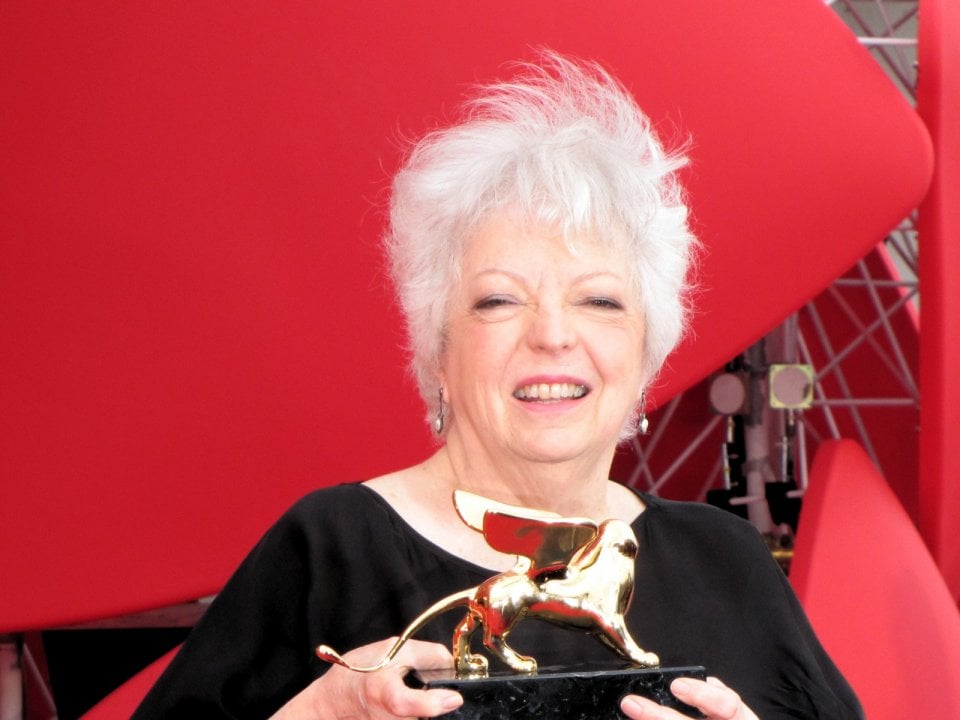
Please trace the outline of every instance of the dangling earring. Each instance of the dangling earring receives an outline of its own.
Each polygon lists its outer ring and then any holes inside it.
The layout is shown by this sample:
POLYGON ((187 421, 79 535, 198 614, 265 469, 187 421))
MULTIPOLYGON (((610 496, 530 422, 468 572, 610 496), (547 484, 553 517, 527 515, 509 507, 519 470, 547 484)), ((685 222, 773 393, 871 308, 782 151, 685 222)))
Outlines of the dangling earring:
POLYGON ((647 435, 649 428, 649 420, 646 414, 646 391, 644 387, 641 395, 640 404, 638 428, 640 435, 647 435))
POLYGON ((439 387, 439 404, 437 414, 434 423, 435 432, 439 435, 443 433, 445 419, 444 416, 444 405, 443 388, 439 387))

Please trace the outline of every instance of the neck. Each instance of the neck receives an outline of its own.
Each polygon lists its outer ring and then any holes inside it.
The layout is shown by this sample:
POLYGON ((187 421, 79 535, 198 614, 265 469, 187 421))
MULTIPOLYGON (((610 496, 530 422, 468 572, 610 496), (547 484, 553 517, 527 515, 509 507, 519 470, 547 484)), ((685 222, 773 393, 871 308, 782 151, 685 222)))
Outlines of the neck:
POLYGON ((616 499, 610 497, 609 469, 615 449, 615 445, 593 457, 580 457, 563 461, 540 462, 518 457, 494 457, 481 445, 467 443, 457 432, 450 432, 446 443, 427 463, 428 469, 448 490, 463 489, 504 503, 555 512, 568 517, 585 517, 600 520, 619 515, 616 499))

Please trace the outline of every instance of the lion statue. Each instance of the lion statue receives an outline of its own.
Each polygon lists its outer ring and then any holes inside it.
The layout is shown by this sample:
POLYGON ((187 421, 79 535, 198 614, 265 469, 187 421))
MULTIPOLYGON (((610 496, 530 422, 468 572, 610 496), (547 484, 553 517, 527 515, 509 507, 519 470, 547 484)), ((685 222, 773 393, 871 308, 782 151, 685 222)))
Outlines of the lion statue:
POLYGON ((521 619, 533 617, 595 636, 624 659, 638 667, 659 666, 658 656, 641 648, 630 635, 624 616, 632 598, 637 541, 629 524, 615 519, 598 523, 582 518, 564 518, 553 513, 506 505, 459 490, 454 493, 454 502, 460 516, 469 526, 483 533, 491 548, 519 556, 514 567, 474 587, 443 598, 413 620, 378 664, 366 667, 350 665, 332 648, 321 644, 316 650, 317 657, 364 673, 386 667, 407 640, 434 617, 453 608, 466 606, 466 615, 454 632, 452 644, 457 677, 485 676, 489 670, 486 657, 471 652, 471 637, 482 627, 482 644, 517 673, 534 673, 538 667, 535 659, 518 653, 506 643, 510 632, 521 619))

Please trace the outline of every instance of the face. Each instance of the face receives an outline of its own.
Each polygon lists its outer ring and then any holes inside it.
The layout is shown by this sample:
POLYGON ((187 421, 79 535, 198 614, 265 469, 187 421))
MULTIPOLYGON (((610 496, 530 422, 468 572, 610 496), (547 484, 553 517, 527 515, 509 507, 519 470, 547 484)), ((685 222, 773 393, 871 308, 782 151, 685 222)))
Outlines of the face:
POLYGON ((442 364, 442 381, 454 415, 447 442, 458 441, 471 451, 481 450, 495 458, 504 454, 529 461, 558 462, 594 456, 599 461, 614 451, 620 431, 642 394, 644 323, 623 252, 588 235, 576 238, 572 253, 559 232, 536 223, 522 223, 503 213, 483 222, 468 241, 460 284, 453 292, 442 364))

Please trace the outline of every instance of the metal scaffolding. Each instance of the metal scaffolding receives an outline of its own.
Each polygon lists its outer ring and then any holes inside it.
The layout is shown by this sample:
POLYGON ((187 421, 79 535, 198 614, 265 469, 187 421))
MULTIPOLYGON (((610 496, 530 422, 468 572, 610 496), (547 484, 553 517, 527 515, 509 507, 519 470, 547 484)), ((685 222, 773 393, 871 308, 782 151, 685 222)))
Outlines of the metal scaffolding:
MULTIPOLYGON (((744 395, 764 395, 763 414, 754 406, 748 426, 765 425, 765 447, 752 450, 739 432, 741 480, 752 472, 765 479, 792 483, 786 495, 793 499, 803 495, 810 456, 821 440, 843 437, 857 439, 881 470, 886 470, 882 429, 892 408, 913 438, 902 449, 908 456, 901 460, 917 471, 916 434, 920 400, 916 372, 920 301, 917 268, 916 213, 906 218, 864 259, 757 345, 717 373, 732 372, 745 381, 744 395), (812 367, 812 402, 803 409, 771 408, 769 380, 764 367, 776 363, 791 363, 812 367), (764 468, 758 468, 758 457, 765 457, 764 468)), ((730 492, 736 469, 733 417, 710 409, 709 391, 698 385, 657 410, 650 435, 635 437, 625 454, 627 471, 620 478, 637 489, 655 494, 705 500, 716 490, 730 492)), ((916 101, 918 0, 826 0, 828 4, 850 28, 910 102, 916 101)), ((750 506, 748 515, 763 532, 776 531, 760 489, 743 487, 728 498, 728 506, 750 506)))

